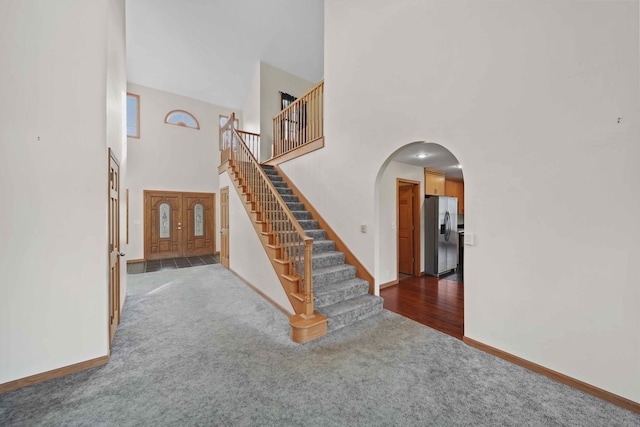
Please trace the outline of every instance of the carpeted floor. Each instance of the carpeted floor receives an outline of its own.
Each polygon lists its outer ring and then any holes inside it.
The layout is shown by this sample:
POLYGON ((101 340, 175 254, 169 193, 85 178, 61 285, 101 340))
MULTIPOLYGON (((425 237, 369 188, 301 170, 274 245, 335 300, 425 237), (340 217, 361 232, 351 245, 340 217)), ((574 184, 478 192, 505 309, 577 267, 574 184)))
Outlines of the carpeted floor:
POLYGON ((111 426, 147 425, 270 426, 420 426, 429 425, 640 426, 640 416, 474 349, 456 339, 388 311, 304 346, 290 342, 287 318, 220 265, 198 267, 128 276, 128 296, 120 327, 116 334, 111 361, 108 365, 0 395, 0 426, 64 425, 111 426))

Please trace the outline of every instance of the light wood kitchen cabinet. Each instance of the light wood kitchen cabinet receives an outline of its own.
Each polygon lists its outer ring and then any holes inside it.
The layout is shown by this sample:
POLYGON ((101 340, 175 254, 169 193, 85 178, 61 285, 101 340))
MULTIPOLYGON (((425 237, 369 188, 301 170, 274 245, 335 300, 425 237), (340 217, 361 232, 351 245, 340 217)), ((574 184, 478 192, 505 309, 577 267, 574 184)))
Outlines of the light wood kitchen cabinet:
POLYGON ((458 214, 464 214, 464 181, 456 178, 445 178, 445 195, 450 197, 454 197, 458 198, 458 214))
POLYGON ((432 195, 441 196, 445 194, 445 177, 444 172, 432 169, 424 168, 425 182, 425 195, 432 195))

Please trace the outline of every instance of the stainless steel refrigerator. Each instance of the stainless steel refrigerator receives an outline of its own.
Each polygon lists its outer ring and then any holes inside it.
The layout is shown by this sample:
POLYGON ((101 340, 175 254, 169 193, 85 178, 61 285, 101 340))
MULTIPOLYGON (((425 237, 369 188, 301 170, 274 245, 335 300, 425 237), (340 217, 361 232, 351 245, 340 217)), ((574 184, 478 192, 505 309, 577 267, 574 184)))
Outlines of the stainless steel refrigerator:
POLYGON ((424 210, 425 218, 425 274, 438 277, 457 268, 457 223, 458 199, 453 197, 435 196, 425 196, 424 210))

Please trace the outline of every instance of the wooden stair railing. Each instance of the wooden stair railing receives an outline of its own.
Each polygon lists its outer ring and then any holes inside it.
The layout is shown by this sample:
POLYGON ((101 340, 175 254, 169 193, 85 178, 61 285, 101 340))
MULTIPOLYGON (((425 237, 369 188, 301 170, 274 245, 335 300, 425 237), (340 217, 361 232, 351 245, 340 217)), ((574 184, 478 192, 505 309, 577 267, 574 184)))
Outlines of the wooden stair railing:
POLYGON ((260 152, 259 154, 260 146, 260 135, 255 133, 240 130, 236 129, 237 132, 245 143, 249 150, 257 160, 260 158, 260 152))
POLYGON ((323 80, 306 93, 289 105, 273 118, 273 150, 272 157, 275 158, 312 143, 323 140, 324 136, 323 129, 323 100, 324 82, 323 80))
POLYGON ((312 251, 313 239, 307 236, 271 181, 263 170, 252 151, 243 139, 243 135, 256 135, 234 129, 235 114, 232 114, 225 126, 221 129, 222 141, 222 162, 228 162, 239 192, 245 199, 247 211, 253 219, 262 241, 296 314, 289 319, 292 330, 292 339, 297 342, 306 342, 327 334, 327 318, 314 311, 313 281, 312 276, 312 251))

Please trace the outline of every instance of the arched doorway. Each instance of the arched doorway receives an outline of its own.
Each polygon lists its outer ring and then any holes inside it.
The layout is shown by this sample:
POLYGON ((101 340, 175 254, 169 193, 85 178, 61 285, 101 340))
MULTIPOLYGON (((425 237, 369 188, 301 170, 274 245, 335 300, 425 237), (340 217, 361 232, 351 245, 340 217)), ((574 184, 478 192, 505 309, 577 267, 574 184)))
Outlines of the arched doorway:
POLYGON ((448 148, 436 143, 414 142, 401 147, 389 156, 381 167, 376 180, 375 198, 377 210, 376 215, 376 275, 381 297, 385 298, 385 308, 461 339, 464 333, 464 255, 463 247, 464 219, 464 178, 459 160, 448 148), (437 205, 445 205, 445 212, 438 212, 437 205), (443 246, 447 250, 439 251, 443 246))

